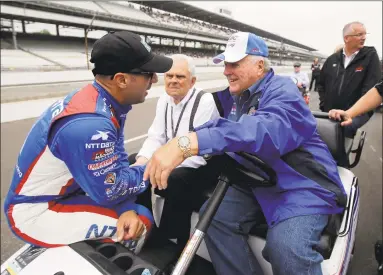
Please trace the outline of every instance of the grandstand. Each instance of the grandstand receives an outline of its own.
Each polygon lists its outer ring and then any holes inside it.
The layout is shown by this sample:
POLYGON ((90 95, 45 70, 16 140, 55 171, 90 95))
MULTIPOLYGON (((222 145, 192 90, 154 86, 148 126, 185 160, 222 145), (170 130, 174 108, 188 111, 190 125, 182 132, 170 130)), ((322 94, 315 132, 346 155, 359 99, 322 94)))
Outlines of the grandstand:
POLYGON ((224 50, 227 39, 232 33, 239 31, 250 31, 264 38, 269 47, 272 65, 289 65, 298 60, 303 63, 310 63, 314 57, 325 58, 312 48, 288 39, 242 23, 221 15, 200 9, 182 2, 170 1, 113 1, 107 2, 81 1, 1 1, 1 51, 2 59, 1 70, 45 70, 84 69, 91 65, 88 61, 94 41, 106 33, 113 30, 129 30, 140 34, 151 46, 154 52, 166 55, 181 52, 189 55, 197 59, 197 65, 204 66, 212 66, 211 57, 224 50), (48 29, 38 33, 29 30, 37 24, 45 24, 48 29))

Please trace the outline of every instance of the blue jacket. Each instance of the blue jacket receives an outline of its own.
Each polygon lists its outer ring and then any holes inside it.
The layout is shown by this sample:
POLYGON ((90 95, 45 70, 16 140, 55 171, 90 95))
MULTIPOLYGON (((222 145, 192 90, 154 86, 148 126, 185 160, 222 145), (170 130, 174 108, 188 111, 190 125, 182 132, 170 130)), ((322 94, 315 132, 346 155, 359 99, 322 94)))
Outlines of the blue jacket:
POLYGON ((124 148, 124 127, 127 113, 131 110, 131 106, 122 106, 107 92, 95 82, 80 90, 69 94, 66 98, 55 103, 43 113, 33 126, 20 152, 9 191, 5 203, 5 211, 12 209, 12 205, 20 203, 37 203, 54 201, 82 190, 97 204, 114 210, 119 215, 125 211, 134 209, 152 220, 151 213, 145 207, 135 204, 136 196, 141 193, 148 187, 149 183, 142 181, 145 166, 129 167, 128 156, 124 148))
POLYGON ((338 173, 336 163, 327 147, 321 139, 316 128, 316 121, 295 85, 288 77, 278 76, 271 70, 264 78, 249 89, 250 95, 248 100, 238 107, 239 99, 230 95, 229 89, 217 93, 222 113, 225 118, 210 121, 196 129, 200 155, 244 151, 256 155, 273 168, 277 174, 277 183, 275 187, 261 188, 254 188, 253 192, 263 211, 268 224, 271 227, 286 219, 297 216, 315 214, 330 214, 339 213, 343 210, 346 199, 346 195, 338 173), (234 99, 237 103, 236 109, 238 120, 234 121, 226 119, 232 112, 234 99))

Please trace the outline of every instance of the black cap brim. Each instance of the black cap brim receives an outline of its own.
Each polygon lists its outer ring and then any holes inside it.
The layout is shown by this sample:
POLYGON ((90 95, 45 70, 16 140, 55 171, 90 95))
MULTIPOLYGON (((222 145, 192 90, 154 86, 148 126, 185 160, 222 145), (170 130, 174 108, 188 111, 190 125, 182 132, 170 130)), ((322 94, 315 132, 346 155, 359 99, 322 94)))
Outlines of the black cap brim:
POLYGON ((153 56, 150 60, 141 66, 139 68, 143 71, 147 72, 164 73, 168 71, 169 71, 173 64, 173 59, 164 56, 152 54, 153 56))

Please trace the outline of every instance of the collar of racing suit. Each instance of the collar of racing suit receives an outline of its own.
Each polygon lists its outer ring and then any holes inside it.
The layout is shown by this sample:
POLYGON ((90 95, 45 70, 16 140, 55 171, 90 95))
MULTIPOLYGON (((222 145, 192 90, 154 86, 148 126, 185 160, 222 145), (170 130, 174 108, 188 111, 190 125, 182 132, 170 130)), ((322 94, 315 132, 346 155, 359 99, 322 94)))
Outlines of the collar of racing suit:
POLYGON ((104 99, 105 99, 108 106, 111 107, 116 114, 115 115, 119 118, 122 116, 126 115, 132 108, 133 107, 129 104, 130 105, 123 105, 117 102, 111 94, 105 89, 95 81, 93 81, 93 85, 104 99))

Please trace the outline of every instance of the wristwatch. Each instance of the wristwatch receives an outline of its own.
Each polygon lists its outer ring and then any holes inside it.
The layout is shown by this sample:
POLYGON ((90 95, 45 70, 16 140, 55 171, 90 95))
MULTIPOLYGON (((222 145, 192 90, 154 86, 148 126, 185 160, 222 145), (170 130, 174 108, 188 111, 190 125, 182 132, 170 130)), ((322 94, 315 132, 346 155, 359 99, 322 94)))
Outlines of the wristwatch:
POLYGON ((191 143, 189 137, 185 136, 182 136, 178 138, 178 146, 182 152, 185 159, 192 156, 191 151, 191 143))

